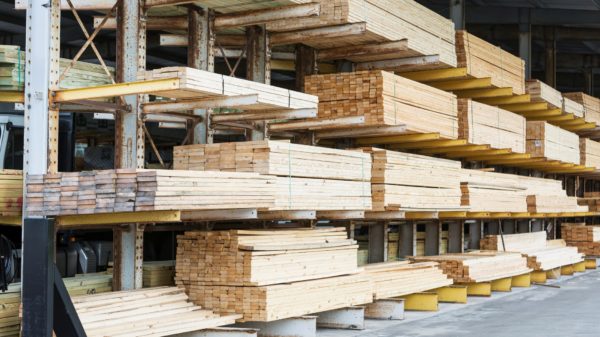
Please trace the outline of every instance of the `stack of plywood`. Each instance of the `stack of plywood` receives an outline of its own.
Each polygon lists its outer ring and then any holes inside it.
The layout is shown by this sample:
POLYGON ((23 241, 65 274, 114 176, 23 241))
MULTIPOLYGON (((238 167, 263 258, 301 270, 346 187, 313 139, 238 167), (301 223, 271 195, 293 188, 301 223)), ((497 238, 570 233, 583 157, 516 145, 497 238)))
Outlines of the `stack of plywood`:
POLYGON ((469 143, 490 145, 492 148, 503 149, 510 149, 514 152, 521 153, 525 153, 526 125, 526 121, 524 117, 502 109, 497 107, 491 106, 468 99, 458 99, 459 139, 466 139, 469 143))
POLYGON ((371 210, 371 155, 358 151, 340 150, 274 141, 255 141, 251 142, 227 143, 203 145, 192 145, 175 148, 174 153, 175 168, 192 170, 252 172, 275 175, 275 205, 268 209, 273 210, 371 210))
POLYGON ((465 31, 456 31, 456 49, 457 53, 458 67, 466 67, 468 75, 478 78, 491 78, 493 87, 509 87, 513 88, 513 93, 519 95, 525 93, 525 65, 522 59, 471 34, 465 31))
POLYGON ((570 132, 542 121, 529 121, 527 124, 527 141, 526 146, 527 152, 533 157, 544 157, 551 160, 556 160, 579 165, 580 161, 579 138, 576 134, 570 132))
POLYGON ((464 169, 461 181, 462 200, 461 205, 468 206, 470 211, 477 212, 527 212, 527 187, 523 186, 515 175, 464 169))
POLYGON ((572 93, 567 93, 563 94, 564 97, 583 105, 584 117, 585 121, 600 124, 600 99, 586 94, 581 92, 574 92, 572 93))
POLYGON ((437 256, 413 257, 412 259, 416 261, 427 261, 438 262, 442 271, 457 283, 471 283, 484 282, 525 274, 531 271, 527 266, 527 260, 518 253, 477 252, 476 252, 471 253, 439 255, 437 256))
POLYGON ((580 157, 581 161, 580 164, 588 167, 592 167, 596 169, 600 169, 600 142, 593 141, 587 138, 580 138, 580 157))
MULTIPOLYGON (((454 26, 451 21, 426 8, 415 1, 399 0, 378 1, 374 0, 316 0, 321 6, 320 16, 310 17, 273 22, 266 25, 267 30, 276 32, 302 30, 319 27, 334 26, 352 23, 364 23, 364 33, 359 35, 339 36, 339 34, 332 38, 325 36, 321 38, 305 39, 303 43, 318 49, 330 48, 339 46, 373 44, 373 43, 406 40, 407 48, 405 52, 395 56, 395 58, 412 57, 422 55, 439 55, 439 67, 456 67, 455 39, 454 26)), ((361 61, 348 57, 352 61, 361 61)))
POLYGON ((0 170, 0 216, 19 216, 22 214, 23 198, 23 184, 22 171, 18 170, 0 170))
POLYGON ((189 302, 184 290, 176 287, 161 287, 129 291, 122 291, 104 294, 85 296, 73 298, 73 303, 87 336, 94 337, 142 336, 169 336, 194 332, 201 330, 235 323, 239 315, 220 316, 189 302))
POLYGON ((402 261, 398 262, 392 262, 373 264, 366 266, 363 273, 371 279, 373 283, 374 300, 402 296, 434 289, 450 285, 454 282, 449 278, 438 268, 438 264, 434 262, 429 262, 411 263, 407 261, 402 261))
POLYGON ((549 108, 563 109, 563 97, 562 93, 541 81, 535 79, 533 80, 528 80, 526 83, 526 89, 527 93, 531 95, 531 101, 534 102, 547 103, 549 108))
POLYGON ((560 225, 561 231, 561 238, 566 242, 568 246, 572 246, 577 247, 579 253, 585 254, 587 256, 600 256, 600 226, 588 226, 584 223, 563 223, 560 225))
POLYGON ((170 286, 174 285, 175 267, 175 260, 169 260, 167 261, 144 261, 143 266, 143 287, 147 288, 147 287, 170 286))
POLYGON ((184 287, 194 303, 223 314, 242 313, 244 321, 270 321, 371 302, 373 293, 370 279, 357 273, 357 246, 355 241, 347 239, 345 228, 327 228, 322 229, 264 230, 238 230, 214 232, 188 232, 178 237, 176 280, 177 284, 184 287))
POLYGON ((383 71, 360 71, 358 72, 307 76, 305 83, 305 92, 319 96, 318 118, 328 118, 354 116, 364 116, 366 126, 400 125, 405 124, 409 132, 426 133, 439 133, 443 138, 456 139, 458 135, 458 117, 456 95, 383 71))
POLYGON ((461 207, 461 193, 460 189, 461 169, 461 162, 412 154, 384 150, 373 148, 363 149, 371 153, 373 158, 372 183, 373 209, 377 211, 390 210, 441 209, 457 209, 461 207))

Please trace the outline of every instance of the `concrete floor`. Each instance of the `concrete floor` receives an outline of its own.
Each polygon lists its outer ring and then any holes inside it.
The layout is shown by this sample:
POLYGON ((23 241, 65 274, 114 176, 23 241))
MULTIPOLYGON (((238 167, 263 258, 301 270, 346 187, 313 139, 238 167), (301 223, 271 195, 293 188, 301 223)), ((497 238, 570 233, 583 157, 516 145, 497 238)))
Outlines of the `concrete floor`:
POLYGON ((516 289, 509 293, 494 293, 492 298, 481 298, 469 297, 469 304, 440 304, 440 311, 435 313, 407 312, 405 321, 386 321, 366 320, 366 330, 359 331, 324 329, 318 329, 317 337, 398 337, 402 336, 419 337, 455 337, 459 336, 482 337, 522 337, 596 337, 600 336, 600 268, 570 277, 562 277, 551 284, 558 285, 560 289, 541 286, 516 289))

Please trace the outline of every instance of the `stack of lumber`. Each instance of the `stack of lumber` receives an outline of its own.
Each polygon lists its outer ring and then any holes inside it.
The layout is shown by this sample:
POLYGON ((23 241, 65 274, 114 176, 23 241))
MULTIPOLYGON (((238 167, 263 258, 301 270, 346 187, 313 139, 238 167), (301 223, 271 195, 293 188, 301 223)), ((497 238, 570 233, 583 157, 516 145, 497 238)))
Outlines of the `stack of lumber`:
MULTIPOLYGON (((278 21, 266 24, 268 31, 290 31, 329 26, 334 26, 352 23, 364 23, 365 33, 358 35, 338 36, 331 38, 324 36, 320 38, 306 39, 303 43, 318 49, 352 45, 362 45, 383 42, 406 40, 407 50, 394 58, 412 57, 422 55, 439 55, 439 67, 456 67, 455 39, 454 26, 451 21, 426 8, 415 1, 397 0, 380 1, 370 0, 319 0, 314 2, 320 3, 321 9, 320 16, 278 21)), ((360 61, 349 57, 350 61, 360 61)), ((378 55, 373 55, 375 60, 378 55)))
POLYGON ((588 212, 589 208, 584 205, 580 205, 577 197, 549 195, 543 195, 538 194, 534 195, 528 195, 527 198, 528 211, 534 213, 557 213, 564 212, 588 212))
POLYGON ((563 97, 562 93, 543 82, 539 80, 534 79, 526 81, 526 90, 528 94, 530 94, 532 102, 547 103, 549 108, 559 109, 563 109, 563 97))
POLYGON ((307 76, 305 82, 305 92, 319 96, 318 118, 331 118, 353 116, 364 116, 364 126, 400 125, 405 124, 408 132, 425 133, 438 132, 443 138, 456 139, 458 135, 458 117, 456 95, 383 71, 360 71, 358 72, 307 76))
POLYGON ((233 172, 205 172, 170 170, 119 169, 88 172, 62 173, 29 176, 27 186, 27 212, 31 215, 56 215, 168 210, 193 210, 267 208, 272 207, 276 191, 274 177, 255 173, 233 172))
POLYGON ((427 261, 438 262, 440 269, 457 283, 473 283, 484 282, 525 274, 531 271, 527 266, 527 260, 518 253, 478 252, 472 252, 468 253, 439 255, 437 256, 415 257, 410 259, 417 261, 427 261))
POLYGON ((588 167, 592 167, 600 170, 600 143, 586 138, 580 138, 580 157, 581 161, 580 164, 588 167))
POLYGON ((572 93, 567 93, 563 94, 564 97, 583 105, 584 117, 585 121, 600 124, 600 99, 586 94, 581 92, 574 92, 572 93))
POLYGON ((578 117, 584 117, 585 115, 585 110, 583 105, 579 103, 564 96, 563 97, 563 110, 565 113, 572 114, 578 117))
POLYGON ((600 209, 600 192, 584 192, 584 197, 582 198, 578 198, 578 204, 582 206, 587 206, 590 212, 598 212, 600 209))
POLYGON ((432 209, 436 210, 457 209, 461 207, 461 197, 460 184, 462 168, 460 162, 407 153, 403 153, 373 148, 362 149, 372 154, 373 161, 372 170, 372 183, 373 209, 377 211, 392 210, 405 210, 432 209))
POLYGON ((222 314, 242 314, 245 321, 270 321, 372 302, 372 287, 368 278, 357 273, 357 246, 355 241, 347 239, 345 228, 327 228, 321 229, 267 230, 239 230, 212 232, 189 232, 179 236, 176 264, 176 283, 183 286, 193 302, 222 314))
POLYGON ((434 262, 427 262, 411 263, 407 261, 400 261, 398 262, 391 262, 372 264, 364 267, 364 274, 370 278, 373 283, 373 296, 375 300, 403 296, 411 294, 430 290, 450 285, 454 282, 449 278, 438 268, 438 264, 434 262))
POLYGON ((462 193, 461 204, 468 207, 471 212, 527 212, 527 187, 520 183, 515 175, 474 170, 470 170, 464 169, 461 180, 461 189, 462 193))
POLYGON ((371 210, 371 158, 369 154, 358 151, 332 149, 274 141, 245 142, 182 146, 174 149, 175 168, 189 170, 250 172, 274 175, 275 205, 268 209, 272 210, 371 210))
MULTIPOLYGON (((4 45, 0 45, 0 90, 4 90, 19 91, 23 90, 25 79, 25 51, 22 51, 19 46, 4 45)), ((67 89, 78 88, 101 85, 112 83, 110 78, 106 73, 103 67, 100 65, 84 62, 76 62, 72 68, 68 71, 66 76, 59 84, 60 89, 67 89)), ((60 75, 68 67, 72 60, 66 59, 60 59, 60 75)), ((110 74, 114 72, 114 68, 108 67, 110 74)))
POLYGON ((560 225, 561 231, 561 237, 566 243, 569 246, 577 247, 579 253, 581 253, 587 256, 600 256, 600 226, 588 226, 584 223, 563 223, 560 225))
POLYGON ((526 127, 526 120, 524 117, 497 107, 491 106, 468 99, 458 99, 459 139, 465 139, 472 144, 480 144, 489 145, 493 148, 502 149, 508 148, 514 152, 521 153, 525 153, 526 127))
POLYGON ((87 336, 91 337, 144 336, 168 336, 187 333, 210 328, 233 324, 239 315, 220 316, 193 304, 189 302, 184 290, 176 287, 160 287, 139 290, 114 292, 105 294, 92 295, 73 298, 73 303, 87 336))
POLYGON ((467 68, 467 74, 477 78, 491 78, 492 85, 496 87, 512 87, 514 94, 520 95, 525 93, 525 67, 524 60, 471 34, 465 31, 460 30, 456 32, 456 50, 458 63, 458 67, 463 67, 467 68))
POLYGON ((551 160, 556 160, 579 165, 580 161, 579 137, 575 134, 555 126, 542 121, 528 121, 526 135, 527 139, 526 148, 527 152, 533 157, 544 157, 551 160))
POLYGON ((170 286, 174 285, 175 267, 175 260, 170 260, 166 261, 144 261, 143 266, 143 288, 151 287, 166 286, 170 286))
POLYGON ((527 258, 527 264, 529 268, 536 270, 551 270, 565 265, 569 265, 577 263, 583 260, 582 254, 578 253, 576 247, 567 247, 563 240, 558 240, 546 241, 547 236, 545 231, 538 232, 503 235, 503 239, 500 235, 489 235, 480 241, 480 245, 482 249, 514 252, 518 252, 527 258), (501 243, 504 238, 504 244, 501 243))
POLYGON ((0 170, 0 216, 19 216, 22 214, 23 198, 23 184, 22 171, 18 170, 0 170))

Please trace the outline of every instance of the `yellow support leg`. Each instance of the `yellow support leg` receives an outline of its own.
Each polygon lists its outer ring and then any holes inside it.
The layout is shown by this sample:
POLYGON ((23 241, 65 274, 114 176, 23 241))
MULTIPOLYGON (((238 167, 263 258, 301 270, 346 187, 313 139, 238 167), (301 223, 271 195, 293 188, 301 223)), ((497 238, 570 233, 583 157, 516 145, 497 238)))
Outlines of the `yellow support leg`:
POLYGON ((513 277, 512 278, 512 286, 515 287, 530 287, 531 285, 532 280, 530 272, 526 274, 520 275, 513 277))
POLYGON ((509 277, 507 278, 499 279, 491 281, 491 289, 492 291, 505 292, 510 292, 512 289, 512 279, 513 278, 509 277))
POLYGON ((491 282, 483 282, 481 283, 475 283, 467 284, 467 292, 468 296, 491 296, 492 292, 492 287, 491 282))
POLYGON ((573 275, 575 271, 573 265, 565 265, 567 266, 562 266, 560 269, 560 275, 573 275))
POLYGON ((597 260, 594 258, 589 258, 585 259, 585 265, 586 269, 596 269, 597 267, 597 260))
POLYGON ((548 279, 546 271, 534 271, 530 274, 531 280, 531 282, 540 283, 545 283, 547 280, 548 279))
POLYGON ((436 289, 438 297, 438 302, 453 303, 467 303, 467 286, 448 286, 436 289))
POLYGON ((561 268, 554 268, 556 269, 548 270, 546 271, 547 279, 557 279, 560 277, 561 273, 561 268))
POLYGON ((421 311, 438 311, 438 294, 434 292, 428 292, 422 293, 412 294, 404 297, 404 310, 421 311))
POLYGON ((585 261, 583 261, 578 263, 577 263, 573 265, 573 267, 575 272, 585 272, 586 270, 586 265, 585 261))

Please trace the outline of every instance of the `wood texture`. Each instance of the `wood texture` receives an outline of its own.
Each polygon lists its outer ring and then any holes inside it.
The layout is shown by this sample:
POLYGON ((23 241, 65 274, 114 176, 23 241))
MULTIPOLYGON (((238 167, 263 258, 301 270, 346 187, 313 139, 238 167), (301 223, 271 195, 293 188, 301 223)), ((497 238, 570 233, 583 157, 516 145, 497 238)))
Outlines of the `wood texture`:
POLYGON ((22 214, 23 198, 23 182, 22 171, 18 170, 0 170, 0 216, 19 216, 22 214))
POLYGON ((528 94, 530 94, 532 102, 539 102, 548 103, 549 108, 563 109, 563 98, 562 93, 543 82, 539 80, 528 80, 526 83, 526 90, 528 94))
POLYGON ((534 157, 544 157, 548 159, 557 160, 569 163, 580 164, 579 137, 575 134, 542 121, 527 121, 527 138, 526 151, 534 157))
POLYGON ((600 256, 600 226, 594 225, 586 226, 586 223, 560 223, 561 233, 561 237, 567 244, 569 246, 577 247, 579 253, 581 253, 587 256, 600 256))
POLYGON ((464 206, 468 206, 469 210, 475 212, 527 212, 527 187, 519 183, 515 175, 474 170, 463 170, 461 185, 462 196, 461 203, 464 206))
POLYGON ((588 167, 592 167, 600 170, 600 143, 596 141, 591 140, 587 138, 580 138, 580 164, 588 167))
POLYGON ((592 122, 600 124, 600 99, 586 94, 581 92, 575 92, 571 93, 567 93, 563 94, 564 97, 583 105, 584 116, 585 122, 592 122))
POLYGON ((150 287, 169 286, 174 286, 175 284, 174 280, 175 272, 175 260, 168 260, 166 261, 144 261, 143 266, 143 287, 146 288, 150 287))

